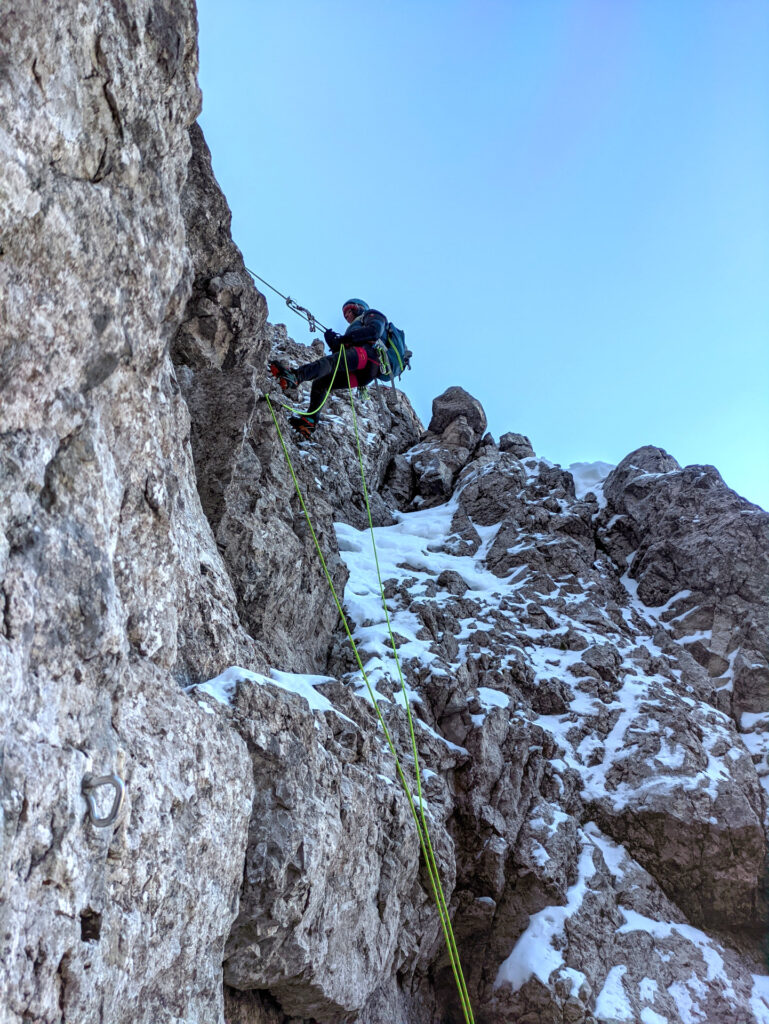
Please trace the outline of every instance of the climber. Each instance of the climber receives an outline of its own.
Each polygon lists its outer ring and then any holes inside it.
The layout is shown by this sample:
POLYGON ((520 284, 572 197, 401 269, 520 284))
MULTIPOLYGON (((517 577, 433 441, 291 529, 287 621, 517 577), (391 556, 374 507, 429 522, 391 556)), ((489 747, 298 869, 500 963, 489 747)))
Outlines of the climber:
POLYGON ((342 336, 330 329, 325 331, 324 338, 333 354, 291 370, 276 360, 270 363, 270 372, 275 377, 283 390, 292 389, 306 381, 312 381, 309 406, 310 411, 290 418, 289 423, 298 432, 300 440, 310 438, 317 426, 324 397, 329 390, 348 387, 348 370, 350 387, 363 387, 380 375, 380 361, 374 345, 378 341, 386 339, 388 322, 385 316, 361 300, 353 298, 346 301, 342 308, 343 315, 349 326, 342 336), (337 355, 342 348, 342 356, 337 355))

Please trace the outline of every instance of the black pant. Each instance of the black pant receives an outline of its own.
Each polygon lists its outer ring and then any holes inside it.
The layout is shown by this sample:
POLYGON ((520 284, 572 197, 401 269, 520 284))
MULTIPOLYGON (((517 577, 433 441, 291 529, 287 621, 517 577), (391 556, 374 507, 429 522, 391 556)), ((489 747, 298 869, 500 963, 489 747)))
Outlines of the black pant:
POLYGON ((345 358, 349 372, 350 387, 364 386, 378 376, 380 367, 376 351, 371 345, 362 345, 341 350, 341 359, 339 352, 297 368, 295 372, 300 382, 313 380, 310 394, 309 411, 317 409, 324 400, 327 391, 348 387, 348 376, 345 366, 345 358))

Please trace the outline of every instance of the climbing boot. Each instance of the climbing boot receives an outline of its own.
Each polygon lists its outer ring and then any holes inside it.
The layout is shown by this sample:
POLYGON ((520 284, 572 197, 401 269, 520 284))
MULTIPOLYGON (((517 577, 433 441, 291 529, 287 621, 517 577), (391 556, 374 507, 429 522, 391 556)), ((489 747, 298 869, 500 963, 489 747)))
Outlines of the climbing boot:
POLYGON ((282 391, 295 390, 299 383, 297 375, 291 370, 287 368, 281 363, 277 361, 272 361, 269 365, 270 373, 276 378, 282 391))
POLYGON ((312 436, 316 428, 316 416, 303 414, 302 415, 290 417, 288 422, 298 434, 297 440, 309 440, 312 436))

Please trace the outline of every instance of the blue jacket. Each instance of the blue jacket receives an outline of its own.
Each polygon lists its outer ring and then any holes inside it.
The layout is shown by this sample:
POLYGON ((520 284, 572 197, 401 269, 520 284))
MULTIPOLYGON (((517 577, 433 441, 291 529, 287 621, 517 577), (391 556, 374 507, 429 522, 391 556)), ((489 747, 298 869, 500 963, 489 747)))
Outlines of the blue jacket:
POLYGON ((328 344, 332 351, 338 351, 339 345, 350 346, 372 345, 378 340, 386 340, 388 319, 379 311, 370 308, 350 323, 345 332, 339 339, 339 344, 328 344))

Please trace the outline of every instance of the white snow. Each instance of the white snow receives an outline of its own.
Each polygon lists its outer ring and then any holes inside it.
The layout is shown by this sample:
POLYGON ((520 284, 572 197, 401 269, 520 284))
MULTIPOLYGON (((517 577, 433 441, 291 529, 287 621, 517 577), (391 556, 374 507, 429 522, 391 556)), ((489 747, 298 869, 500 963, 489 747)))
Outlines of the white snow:
POLYGON ((668 1018, 664 1017, 656 1012, 650 1007, 644 1007, 641 1011, 641 1018, 642 1024, 669 1024, 668 1018))
POLYGON ((547 863, 550 858, 545 848, 537 840, 533 840, 532 845, 532 858, 538 866, 542 867, 547 863))
POLYGON ((284 689, 298 694, 306 699, 313 710, 324 711, 336 711, 328 699, 314 689, 316 685, 333 681, 330 677, 291 673, 270 669, 270 678, 262 677, 255 680, 263 683, 272 682, 284 689))
MULTIPOLYGON (((659 606, 649 606, 649 610, 653 611, 656 615, 660 615, 670 609, 677 602, 691 596, 692 592, 690 589, 682 589, 670 597, 667 602, 659 606)), ((680 615, 665 621, 672 622, 684 615, 690 614, 691 608, 680 615)))
MULTIPOLYGON (((645 931, 654 938, 660 940, 670 937, 673 931, 697 947, 707 968, 706 982, 717 981, 721 983, 723 996, 736 1005, 737 997, 731 981, 724 968, 724 961, 720 953, 718 944, 702 931, 688 924, 655 921, 633 910, 623 907, 619 908, 625 919, 625 923, 617 930, 620 934, 636 931, 645 931)), ((695 973, 686 983, 690 991, 701 997, 706 996, 706 989, 695 973)))
POLYGON ((639 984, 639 998, 645 1002, 653 1002, 656 997, 656 995, 658 988, 658 982, 652 978, 644 977, 639 984))
POLYGON ((516 943, 511 953, 500 966, 494 984, 495 989, 505 984, 509 984, 515 993, 534 975, 546 986, 553 971, 564 966, 564 960, 561 951, 553 944, 563 936, 565 921, 579 909, 587 889, 587 882, 595 873, 593 862, 592 844, 585 836, 579 861, 577 882, 567 890, 565 906, 549 906, 530 917, 528 926, 516 943))
POLYGON ((595 1015, 599 1021, 603 1019, 611 1019, 623 1021, 633 1021, 633 1012, 624 990, 622 980, 627 970, 626 965, 615 965, 611 969, 596 1000, 595 1007, 595 1015))
POLYGON ((769 728, 769 712, 765 711, 764 712, 754 713, 743 712, 740 719, 740 730, 743 732, 751 732, 757 724, 761 723, 764 728, 769 728))
MULTIPOLYGON (((447 504, 406 514, 397 513, 395 525, 373 529, 382 581, 412 579, 409 590, 412 597, 422 596, 428 583, 433 584, 442 571, 451 569, 462 578, 469 588, 464 597, 477 601, 484 612, 498 602, 505 583, 485 568, 482 559, 498 533, 499 526, 477 528, 482 542, 475 557, 454 555, 442 550, 442 545, 451 532, 451 522, 457 507, 456 500, 447 504)), ((350 573, 343 604, 354 629, 354 637, 364 661, 365 671, 377 699, 387 699, 377 687, 385 678, 396 685, 395 700, 405 705, 378 582, 376 559, 369 529, 358 531, 348 524, 336 523, 335 527, 340 551, 350 573)), ((416 638, 422 627, 421 620, 395 599, 387 602, 392 631, 407 641, 398 647, 399 663, 416 662, 432 670, 438 656, 432 650, 433 637, 416 638)), ((479 643, 479 636, 494 631, 495 625, 482 618, 471 617, 462 622, 457 639, 479 643)), ((488 692, 480 696, 484 708, 508 706, 507 697, 487 688, 488 692)), ((355 684, 356 692, 367 696, 367 689, 359 674, 355 684)), ((431 600, 442 603, 453 599, 449 592, 440 592, 431 600)), ((419 701, 419 693, 408 689, 409 702, 419 701)), ((464 646, 460 648, 460 658, 465 661, 469 654, 464 646)), ((482 716, 474 716, 475 725, 482 725, 482 716)))
POLYGON ((208 694, 221 704, 230 705, 238 683, 246 675, 252 675, 245 670, 235 666, 227 669, 216 677, 203 683, 194 685, 186 688, 187 692, 200 692, 208 694))
POLYGON ((314 689, 316 685, 333 681, 331 677, 283 672, 271 668, 269 677, 237 666, 232 666, 216 677, 201 684, 196 684, 187 688, 187 692, 203 692, 214 698, 220 703, 230 705, 239 682, 250 682, 260 685, 274 684, 283 689, 300 695, 307 701, 311 709, 324 712, 331 711, 339 714, 328 699, 314 689))
POLYGON ((578 499, 584 498, 587 493, 591 491, 596 494, 599 502, 599 507, 605 506, 606 502, 603 495, 602 484, 616 466, 600 461, 592 462, 575 462, 566 467, 567 471, 571 473, 574 479, 576 495, 578 499))
POLYGON ((558 980, 568 981, 570 983, 569 996, 577 995, 580 989, 587 981, 586 975, 582 972, 570 967, 562 967, 558 973, 558 980))
POLYGON ((624 878, 625 872, 621 866, 628 856, 624 848, 603 834, 595 822, 589 822, 584 827, 584 831, 599 850, 609 871, 613 877, 619 880, 624 878))
POLYGON ((769 1024, 769 976, 761 975, 753 975, 753 983, 750 1002, 751 1009, 756 1018, 757 1024, 769 1024))
POLYGON ((676 982, 667 987, 667 991, 673 999, 680 1017, 682 1024, 699 1024, 706 1021, 706 1016, 695 1004, 687 987, 684 982, 676 982))
MULTIPOLYGON (((670 735, 661 740, 660 751, 653 757, 655 761, 664 768, 671 769, 675 769, 683 767, 685 760, 685 751, 684 747, 676 743, 670 743, 670 735)), ((668 726, 666 733, 672 732, 668 726)))
POLYGON ((494 707, 507 708, 510 703, 510 698, 505 694, 499 691, 486 687, 480 686, 478 690, 479 699, 484 708, 489 709, 494 707))

